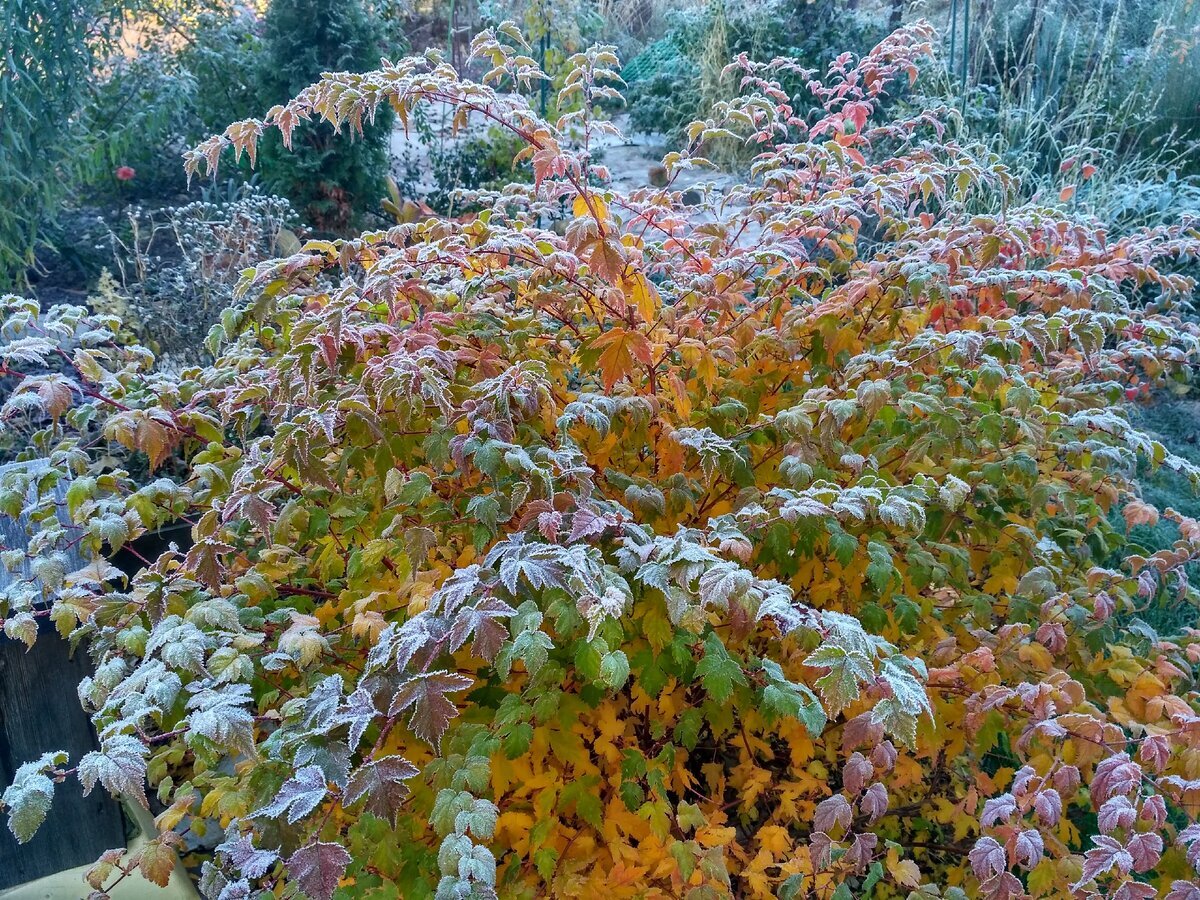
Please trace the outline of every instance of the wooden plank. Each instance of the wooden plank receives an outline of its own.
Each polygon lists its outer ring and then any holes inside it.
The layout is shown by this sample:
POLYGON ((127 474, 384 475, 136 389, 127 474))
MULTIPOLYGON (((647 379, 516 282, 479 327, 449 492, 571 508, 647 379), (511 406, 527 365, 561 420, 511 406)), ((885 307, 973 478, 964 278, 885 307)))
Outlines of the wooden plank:
MULTIPOLYGON (((90 671, 89 659, 82 648, 71 657, 69 646, 45 619, 41 619, 37 643, 27 653, 24 645, 0 636, 0 785, 8 786, 18 766, 52 750, 67 750, 73 767, 84 753, 97 748, 96 736, 78 698, 77 685, 90 671)), ((105 850, 126 845, 125 819, 119 805, 99 786, 85 799, 77 779, 72 777, 57 787, 54 803, 45 823, 29 844, 19 845, 7 827, 0 827, 0 890, 93 861, 105 850)), ((88 889, 81 883, 79 896, 85 896, 88 889)))

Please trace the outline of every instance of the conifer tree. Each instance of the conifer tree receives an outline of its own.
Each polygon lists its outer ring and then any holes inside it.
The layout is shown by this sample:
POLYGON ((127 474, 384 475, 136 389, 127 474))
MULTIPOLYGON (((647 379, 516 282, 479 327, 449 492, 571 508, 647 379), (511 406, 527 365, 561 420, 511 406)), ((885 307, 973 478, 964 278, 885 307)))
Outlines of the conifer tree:
MULTIPOLYGON (((386 110, 352 139, 338 135, 325 123, 308 123, 297 132, 294 152, 284 151, 277 135, 264 143, 263 153, 270 163, 263 167, 271 189, 288 197, 312 225, 323 230, 340 233, 383 195, 391 115, 386 110)), ((325 0, 272 0, 265 22, 265 47, 260 77, 262 99, 268 106, 285 102, 326 72, 350 71, 359 72, 374 68, 387 50, 380 42, 382 32, 376 19, 366 10, 360 0, 332 3, 325 0)))

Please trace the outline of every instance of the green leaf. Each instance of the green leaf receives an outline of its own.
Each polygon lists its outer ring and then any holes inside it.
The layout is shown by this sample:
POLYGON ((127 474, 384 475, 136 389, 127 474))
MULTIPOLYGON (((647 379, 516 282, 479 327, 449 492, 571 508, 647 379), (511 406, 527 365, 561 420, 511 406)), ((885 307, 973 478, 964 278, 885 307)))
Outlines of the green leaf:
POLYGON ((534 731, 532 725, 526 722, 513 725, 502 739, 502 748, 508 759, 515 759, 525 754, 531 745, 534 731))
POLYGON ((630 674, 630 668, 628 659, 623 651, 617 650, 606 654, 601 663, 599 674, 599 681, 606 685, 610 690, 618 690, 624 685, 630 674))
POLYGON ((829 549, 834 558, 844 567, 849 565, 858 549, 858 537, 839 529, 831 532, 829 539, 829 549))
POLYGON ((47 771, 67 762, 68 756, 64 751, 45 753, 38 760, 21 765, 17 770, 12 784, 7 787, 0 799, 9 812, 9 827, 19 843, 26 843, 32 838, 43 822, 51 806, 55 788, 54 781, 47 775, 47 771))
POLYGON ((686 832, 701 828, 707 824, 707 820, 699 806, 685 801, 680 801, 677 807, 676 817, 680 828, 686 832))
POLYGON ((645 793, 643 788, 637 781, 629 780, 625 780, 619 785, 618 793, 627 808, 630 812, 636 812, 645 800, 645 793))
POLYGON ((778 892, 779 900, 797 900, 804 895, 804 891, 806 876, 799 874, 795 874, 788 877, 780 886, 778 892))
POLYGON ((867 578, 877 591, 883 591, 891 582, 896 573, 892 557, 890 551, 885 545, 872 540, 868 545, 868 556, 870 561, 866 571, 867 578))
POLYGON ((816 683, 830 715, 835 716, 859 696, 859 684, 874 677, 874 668, 870 660, 862 652, 831 645, 821 646, 805 660, 805 666, 827 668, 831 671, 818 679, 816 683))
POLYGON ((675 739, 689 750, 693 750, 698 742, 700 732, 703 726, 703 715, 699 709, 690 708, 683 711, 680 715, 673 732, 675 739))
POLYGON ((704 656, 697 666, 695 672, 696 676, 700 678, 707 693, 716 701, 720 703, 728 699, 732 692, 735 684, 745 686, 748 682, 738 662, 730 657, 719 637, 713 631, 706 640, 704 656))

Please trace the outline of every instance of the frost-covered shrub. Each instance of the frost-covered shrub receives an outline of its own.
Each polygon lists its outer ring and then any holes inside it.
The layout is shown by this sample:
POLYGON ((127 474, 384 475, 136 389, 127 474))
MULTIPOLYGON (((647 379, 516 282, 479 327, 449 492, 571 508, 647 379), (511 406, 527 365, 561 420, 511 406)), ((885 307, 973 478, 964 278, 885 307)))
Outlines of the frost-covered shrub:
MULTIPOLYGON (((1119 403, 1143 384, 1183 379, 1200 350, 1196 331, 1171 310, 1194 286, 1169 268, 1200 248, 1186 223, 1114 237, 1053 207, 1014 204, 1006 170, 946 139, 935 111, 897 120, 876 117, 881 97, 917 74, 931 34, 917 25, 810 81, 812 113, 793 109, 774 77, 795 64, 737 62, 743 94, 691 129, 692 148, 665 159, 668 176, 705 164, 694 148, 739 138, 758 150, 750 180, 688 206, 668 187, 623 197, 590 184, 590 162, 563 134, 587 115, 544 123, 519 96, 462 79, 435 55, 406 59, 366 75, 332 75, 259 121, 238 122, 189 157, 193 170, 310 116, 353 126, 385 102, 403 118, 430 100, 488 117, 521 137, 535 177, 472 221, 423 220, 337 242, 311 241, 289 256, 257 265, 221 322, 215 363, 171 376, 153 371, 148 353, 115 341, 114 322, 7 299, 0 373, 19 382, 2 412, 37 410, 48 422, 33 447, 59 467, 31 485, 42 498, 68 477, 65 527, 51 504, 32 505, 41 583, 7 592, 4 628, 24 638, 39 615, 88 643, 99 665, 80 688, 102 740, 75 768, 85 790, 158 791, 163 836, 137 866, 157 880, 178 831, 218 819, 225 833, 202 879, 207 896, 410 897, 669 896, 704 897, 1195 897, 1200 836, 1196 813, 1198 631, 1158 635, 1135 618, 1159 594, 1196 599, 1182 575, 1200 552, 1200 523, 1143 502, 1132 480, 1139 460, 1200 480, 1197 469, 1132 426, 1119 403), (176 518, 191 523, 195 546, 162 554, 125 586, 104 563, 104 553, 176 518), (1125 531, 1163 517, 1180 526, 1175 547, 1149 556, 1127 545, 1125 531), (97 558, 88 570, 67 574, 52 562, 68 543, 97 558), (563 235, 535 223, 565 202, 574 214, 563 235), (73 375, 38 373, 69 345, 73 375), (126 474, 137 461, 159 476, 143 485, 126 474)), ((3 797, 20 838, 32 832, 69 764, 53 755, 27 764, 3 797)), ((510 30, 477 38, 474 52, 506 86, 537 82, 528 54, 510 30)), ((574 58, 576 86, 611 81, 614 56, 600 48, 574 58)), ((28 506, 29 479, 0 491, 0 510, 28 506)), ((109 859, 92 871, 97 891, 120 876, 109 859)))

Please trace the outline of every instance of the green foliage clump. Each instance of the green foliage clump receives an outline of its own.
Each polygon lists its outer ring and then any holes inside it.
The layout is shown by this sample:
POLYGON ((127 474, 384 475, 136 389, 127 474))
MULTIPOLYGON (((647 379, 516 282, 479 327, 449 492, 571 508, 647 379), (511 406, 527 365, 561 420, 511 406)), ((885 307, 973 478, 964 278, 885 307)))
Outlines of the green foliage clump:
POLYGON ((123 202, 175 197, 187 187, 177 159, 182 150, 231 120, 251 114, 260 105, 255 65, 262 52, 258 18, 247 10, 212 0, 187 0, 176 7, 146 9, 136 21, 140 39, 135 52, 116 55, 106 63, 104 74, 95 78, 81 122, 88 143, 80 160, 80 178, 89 199, 104 201, 115 197, 123 202), (114 173, 121 167, 131 167, 137 175, 126 183, 116 179, 114 173))
POLYGON ((24 284, 25 274, 44 227, 67 190, 67 175, 82 138, 76 118, 84 104, 93 64, 109 38, 107 15, 115 5, 107 0, 82 0, 68 4, 54 0, 8 0, 0 5, 0 289, 24 284))
MULTIPOLYGON (((325 123, 309 123, 297 129, 292 150, 285 150, 277 134, 266 138, 261 149, 268 188, 290 200, 299 213, 318 230, 344 232, 362 211, 384 196, 388 161, 388 139, 392 118, 389 110, 382 108, 352 141, 338 135, 325 123)), ((361 71, 372 68, 389 49, 381 46, 382 27, 358 0, 334 3, 323 0, 273 0, 264 21, 264 49, 259 72, 260 100, 267 106, 286 102, 326 72, 361 71)))

